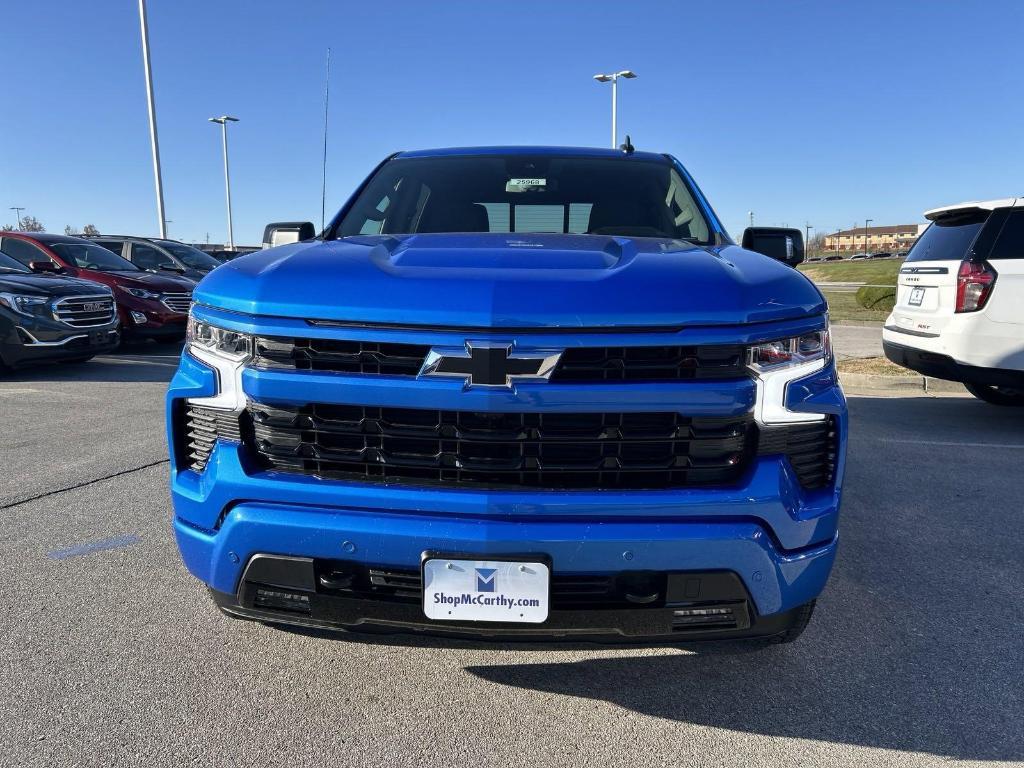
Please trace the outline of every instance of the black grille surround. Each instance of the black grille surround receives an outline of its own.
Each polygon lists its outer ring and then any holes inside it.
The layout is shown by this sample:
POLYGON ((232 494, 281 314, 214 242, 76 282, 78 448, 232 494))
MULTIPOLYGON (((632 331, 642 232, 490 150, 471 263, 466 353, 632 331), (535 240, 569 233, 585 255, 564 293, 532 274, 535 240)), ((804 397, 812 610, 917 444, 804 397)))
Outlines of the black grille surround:
POLYGON ((830 416, 823 420, 812 422, 760 427, 759 454, 783 454, 788 458, 802 486, 807 489, 822 488, 832 483, 835 477, 838 452, 838 432, 835 418, 830 416))
POLYGON ((252 436, 244 440, 259 464, 268 469, 333 478, 391 482, 448 483, 499 488, 594 489, 645 489, 736 484, 756 447, 756 429, 749 415, 731 418, 690 418, 674 413, 496 413, 316 404, 297 406, 271 406, 250 402, 248 412, 252 422, 252 436))
MULTIPOLYGON (((738 345, 657 345, 653 346, 567 347, 550 378, 554 382, 653 381, 678 381, 698 379, 725 379, 750 376, 745 366, 745 347, 738 345)), ((418 374, 431 347, 417 344, 311 338, 257 337, 253 365, 258 368, 377 375, 414 376, 418 374)))
POLYGON ((734 418, 688 418, 672 413, 575 414, 505 414, 331 405, 272 407, 251 402, 242 414, 187 404, 178 409, 178 464, 202 473, 217 439, 241 442, 260 468, 333 479, 423 484, 454 483, 464 487, 574 489, 658 489, 715 485, 728 486, 739 482, 753 455, 782 455, 787 458, 803 488, 810 490, 826 487, 834 481, 838 454, 838 428, 834 417, 807 423, 757 427, 749 416, 734 418))

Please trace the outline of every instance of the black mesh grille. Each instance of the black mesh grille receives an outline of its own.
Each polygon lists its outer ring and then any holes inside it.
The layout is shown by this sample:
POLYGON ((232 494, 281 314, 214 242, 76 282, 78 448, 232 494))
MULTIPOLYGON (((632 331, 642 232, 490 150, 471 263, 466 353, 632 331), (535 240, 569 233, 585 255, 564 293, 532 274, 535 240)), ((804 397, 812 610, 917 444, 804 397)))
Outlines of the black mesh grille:
POLYGON ((327 339, 286 339, 265 337, 256 339, 255 366, 267 368, 387 375, 405 375, 414 376, 418 373, 429 350, 428 346, 419 345, 327 339))
POLYGON ((755 429, 750 418, 687 418, 674 413, 539 413, 513 414, 315 404, 281 407, 250 403, 253 452, 266 468, 328 477, 449 482, 492 487, 586 488, 663 488, 736 483, 742 473, 755 444, 755 429))
MULTIPOLYGON (((551 379, 562 382, 628 381, 664 381, 729 378, 748 375, 744 367, 744 347, 732 345, 710 345, 706 346, 663 346, 587 347, 566 349, 551 379)), ((262 368, 414 376, 418 374, 431 347, 423 345, 327 339, 261 337, 256 340, 255 365, 262 368)))
POLYGON ((746 375, 744 363, 744 348, 739 346, 637 346, 633 347, 610 347, 572 348, 565 351, 558 366, 552 376, 552 381, 664 381, 736 377, 746 375))
POLYGON ((236 413, 198 406, 187 405, 183 411, 184 429, 179 433, 183 442, 179 450, 178 462, 198 472, 204 470, 217 439, 241 441, 240 416, 236 413))
POLYGON ((807 423, 762 427, 759 442, 759 453, 764 455, 773 454, 783 454, 787 456, 802 486, 810 490, 827 486, 834 480, 837 460, 837 431, 835 419, 830 417, 822 421, 807 423))

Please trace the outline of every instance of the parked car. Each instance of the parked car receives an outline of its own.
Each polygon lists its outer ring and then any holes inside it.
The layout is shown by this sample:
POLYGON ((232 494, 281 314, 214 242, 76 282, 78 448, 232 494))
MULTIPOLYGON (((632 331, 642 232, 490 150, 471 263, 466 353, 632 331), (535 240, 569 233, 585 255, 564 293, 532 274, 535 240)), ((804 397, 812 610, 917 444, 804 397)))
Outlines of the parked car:
POLYGON ((397 629, 468 635, 678 641, 690 638, 756 637, 792 641, 806 625, 834 562, 847 430, 846 406, 831 353, 825 300, 813 283, 792 267, 804 258, 800 230, 748 229, 737 247, 679 161, 660 153, 568 148, 488 148, 397 153, 380 165, 320 238, 260 251, 216 269, 197 287, 186 350, 167 394, 175 533, 185 563, 229 615, 304 626, 397 629))
POLYGON ((35 274, 20 262, 0 251, 0 369, 19 367, 45 361, 85 362, 95 355, 116 348, 119 342, 119 323, 111 289, 95 282, 50 274, 35 274))
POLYGON ((863 252, 859 253, 853 255, 849 257, 849 260, 863 260, 870 259, 871 255, 867 253, 863 252))
POLYGON ((221 249, 205 252, 222 263, 229 261, 252 252, 259 249, 248 248, 231 250, 221 249))
POLYGON ((935 209, 924 214, 932 223, 918 239, 900 269, 895 306, 882 331, 885 355, 893 362, 932 377, 962 382, 974 396, 993 404, 1024 406, 1024 197, 980 202, 972 202, 935 209))
POLYGON ((82 278, 106 285, 112 289, 120 317, 123 337, 127 340, 150 338, 177 339, 184 337, 194 282, 171 273, 150 274, 88 239, 44 233, 3 233, 0 237, 0 250, 35 272, 57 271, 67 276, 82 278))
POLYGON ((845 259, 842 255, 835 254, 824 257, 824 261, 837 261, 845 259))
POLYGON ((222 263, 210 255, 193 247, 177 241, 155 238, 102 235, 94 238, 95 242, 131 262, 141 269, 154 273, 174 272, 195 282, 200 280, 222 263))
POLYGON ((877 252, 869 254, 868 259, 887 259, 892 257, 892 252, 877 252))

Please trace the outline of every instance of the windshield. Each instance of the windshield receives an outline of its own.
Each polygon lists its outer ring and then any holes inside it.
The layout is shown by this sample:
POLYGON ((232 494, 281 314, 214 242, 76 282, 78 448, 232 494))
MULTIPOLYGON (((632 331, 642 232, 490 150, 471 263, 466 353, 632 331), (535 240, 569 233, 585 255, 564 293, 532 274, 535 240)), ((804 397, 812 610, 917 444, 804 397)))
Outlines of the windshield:
POLYGON ((399 159, 386 163, 357 198, 337 229, 338 235, 470 232, 594 234, 682 239, 700 243, 709 243, 710 229, 688 185, 670 162, 632 159, 627 156, 603 158, 513 155, 461 156, 399 159))
POLYGON ((64 260, 75 265, 79 268, 105 272, 118 271, 140 271, 135 265, 101 246, 91 243, 52 242, 47 246, 64 260))
POLYGON ((211 270, 220 265, 219 261, 204 252, 190 246, 177 242, 161 240, 157 240, 156 243, 172 254, 188 267, 200 270, 211 270))
POLYGON ((26 267, 16 260, 4 253, 0 252, 0 271, 6 272, 32 273, 26 267))

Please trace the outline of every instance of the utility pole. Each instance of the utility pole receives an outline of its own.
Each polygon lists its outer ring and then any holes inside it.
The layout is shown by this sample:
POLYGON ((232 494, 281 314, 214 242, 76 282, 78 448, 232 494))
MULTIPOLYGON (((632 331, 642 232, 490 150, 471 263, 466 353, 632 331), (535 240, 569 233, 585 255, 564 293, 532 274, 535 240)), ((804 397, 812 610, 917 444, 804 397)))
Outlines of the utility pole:
POLYGON ((805 249, 807 249, 809 245, 810 241, 809 234, 813 226, 805 222, 805 249))
POLYGON ((865 219, 865 233, 864 250, 865 256, 868 252, 868 231, 869 225, 874 219, 865 219))
POLYGON ((754 214, 753 210, 748 212, 749 222, 749 226, 752 228, 754 225, 754 214))
POLYGON ((228 233, 228 251, 234 251, 232 210, 227 137, 227 122, 238 122, 238 118, 226 115, 222 116, 209 118, 209 122, 218 123, 222 126, 223 157, 226 191, 228 233))
POLYGON ((21 230, 21 217, 20 212, 26 208, 22 207, 11 207, 10 210, 16 211, 17 223, 17 230, 21 230))
POLYGON ((160 159, 156 120, 155 103, 152 80, 147 17, 145 0, 139 0, 139 8, 144 65, 146 85, 152 155, 154 169, 160 237, 166 239, 166 228, 160 159))
POLYGON ((322 175, 322 198, 321 221, 321 233, 325 228, 325 211, 327 156, 328 152, 328 121, 330 64, 331 54, 330 46, 327 50, 326 67, 324 109, 324 135, 323 152, 322 175))
POLYGON ((624 70, 615 73, 594 75, 593 78, 599 82, 611 82, 612 86, 612 112, 611 135, 611 148, 615 150, 618 146, 617 135, 617 82, 619 78, 633 79, 638 76, 630 70, 624 70))

